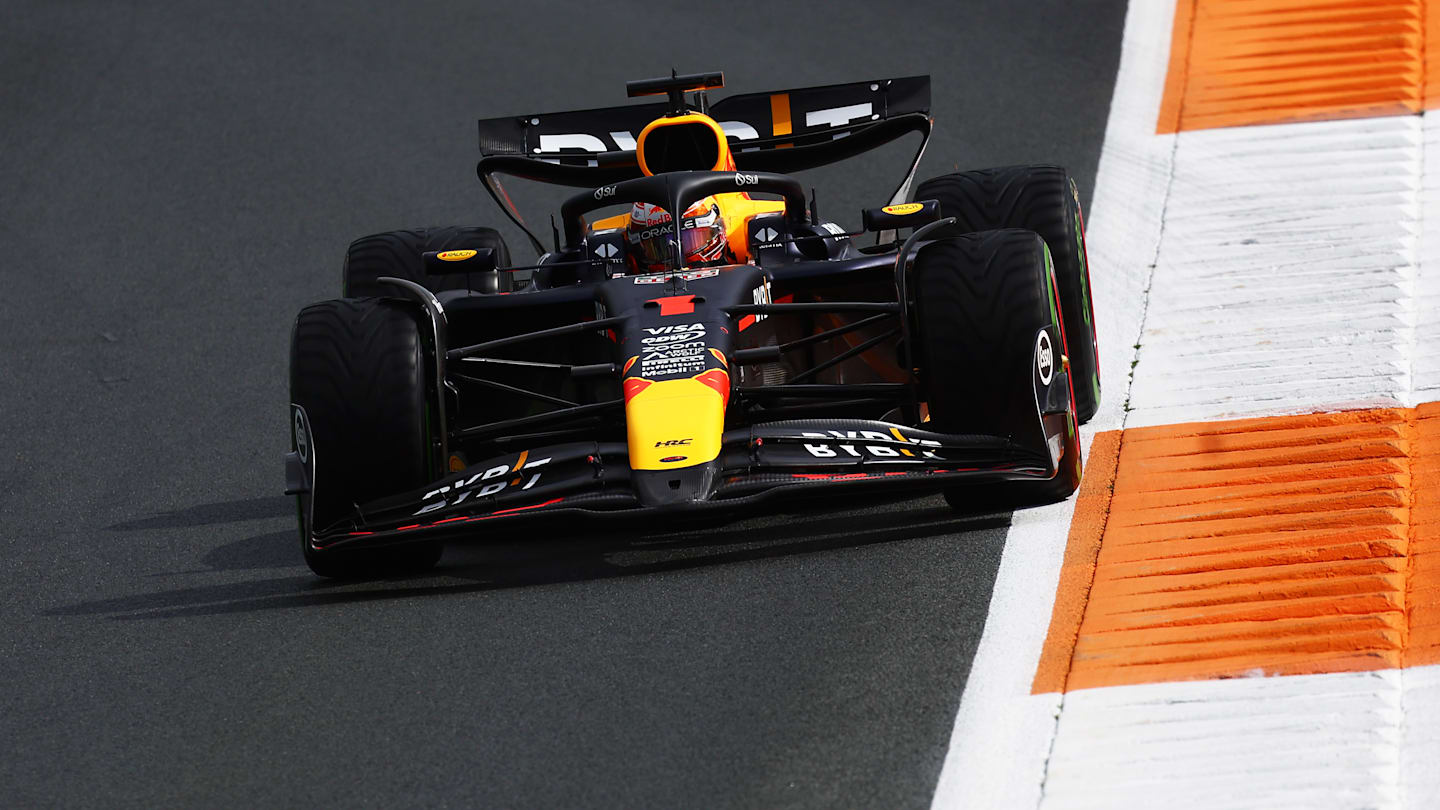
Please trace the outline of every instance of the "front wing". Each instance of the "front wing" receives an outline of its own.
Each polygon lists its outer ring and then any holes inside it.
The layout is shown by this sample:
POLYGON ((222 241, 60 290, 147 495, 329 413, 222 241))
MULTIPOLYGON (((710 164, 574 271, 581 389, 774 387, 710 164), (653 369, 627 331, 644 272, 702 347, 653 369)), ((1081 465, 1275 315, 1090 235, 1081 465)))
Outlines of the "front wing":
MULTIPOLYGON (((802 496, 839 487, 892 487, 933 490, 964 481, 1042 480, 1054 477, 1059 464, 1063 421, 1046 419, 1047 452, 1040 453, 996 436, 939 433, 880 421, 831 419, 775 422, 724 432, 722 452, 709 469, 710 478, 693 498, 657 507, 643 505, 637 496, 625 442, 579 442, 531 449, 471 465, 424 488, 359 505, 353 516, 316 532, 310 540, 316 549, 386 545, 414 540, 473 534, 474 524, 564 513, 592 517, 643 517, 697 513, 719 518, 744 512, 750 505, 788 495, 802 496)), ((314 453, 302 473, 307 488, 324 469, 316 470, 314 453)), ((685 481, 685 491, 695 491, 694 481, 685 481)))

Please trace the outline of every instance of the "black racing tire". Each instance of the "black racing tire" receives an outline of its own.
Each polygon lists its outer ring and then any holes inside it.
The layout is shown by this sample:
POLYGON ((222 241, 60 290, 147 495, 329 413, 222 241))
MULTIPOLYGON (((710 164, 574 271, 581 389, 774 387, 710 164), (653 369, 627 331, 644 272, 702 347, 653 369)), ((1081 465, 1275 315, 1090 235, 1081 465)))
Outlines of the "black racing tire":
MULTIPOLYGON (((1045 328, 1057 346, 1065 326, 1058 306, 1055 280, 1045 243, 1032 230, 1004 229, 944 238, 920 249, 913 265, 917 362, 930 421, 928 427, 941 433, 1034 436, 1036 406, 1034 373, 1038 332, 1045 328)), ((1068 497, 1079 486, 1081 467, 1078 427, 1073 404, 1068 404, 1063 417, 1065 434, 1059 472, 1050 480, 986 483, 956 486, 946 491, 947 501, 962 511, 981 511, 1054 502, 1068 497)))
POLYGON ((314 528, 323 529, 352 513, 356 504, 423 486, 432 476, 426 353, 414 306, 395 300, 364 298, 328 300, 302 309, 293 328, 290 370, 291 402, 304 408, 310 427, 309 443, 315 460, 315 480, 312 494, 300 497, 300 536, 306 563, 316 575, 337 578, 363 578, 420 572, 436 565, 444 548, 436 541, 357 550, 317 550, 311 547, 307 515, 313 515, 314 528))
POLYGON ((510 253, 501 235, 493 227, 447 226, 384 232, 358 238, 349 245, 342 273, 342 293, 343 297, 396 296, 395 288, 378 282, 380 276, 390 276, 412 281, 436 293, 446 290, 473 289, 482 292, 508 292, 511 288, 511 273, 460 273, 428 276, 424 271, 423 256, 425 252, 473 249, 494 249, 498 266, 510 265, 510 253))
POLYGON ((1068 357, 1078 419, 1083 425, 1096 413, 1102 396, 1088 259, 1085 245, 1083 216, 1075 183, 1063 167, 1052 165, 1023 165, 946 174, 926 181, 917 188, 916 200, 937 199, 943 216, 956 218, 959 233, 1014 227, 1034 231, 1044 238, 1052 256, 1066 328, 1064 353, 1068 357))

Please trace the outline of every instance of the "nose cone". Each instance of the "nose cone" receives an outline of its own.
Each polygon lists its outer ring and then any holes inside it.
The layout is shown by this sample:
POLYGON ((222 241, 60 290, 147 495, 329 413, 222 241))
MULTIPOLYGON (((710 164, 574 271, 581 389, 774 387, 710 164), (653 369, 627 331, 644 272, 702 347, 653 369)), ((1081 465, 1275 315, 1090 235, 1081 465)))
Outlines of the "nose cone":
POLYGON ((718 479, 719 465, 718 460, 698 465, 672 470, 632 470, 632 485, 637 498, 644 507, 669 506, 708 501, 713 496, 718 479))
MULTIPOLYGON (((630 466, 635 470, 667 471, 699 465, 717 458, 720 451, 729 381, 728 373, 721 369, 713 369, 693 377, 655 382, 633 378, 626 381, 626 414, 630 466)), ((707 349, 696 340, 693 350, 703 356, 707 349)))
POLYGON ((635 494, 643 505, 660 506, 709 500, 714 492, 718 473, 726 400, 729 378, 723 370, 713 370, 691 378, 630 385, 633 392, 626 402, 630 463, 635 494))

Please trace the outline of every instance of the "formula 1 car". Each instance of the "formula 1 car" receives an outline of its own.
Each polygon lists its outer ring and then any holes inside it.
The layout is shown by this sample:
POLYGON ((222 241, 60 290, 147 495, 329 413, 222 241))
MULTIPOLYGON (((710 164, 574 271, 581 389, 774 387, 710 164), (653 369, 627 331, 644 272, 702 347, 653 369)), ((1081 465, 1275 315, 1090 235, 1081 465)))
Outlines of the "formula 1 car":
POLYGON ((1018 506, 1067 498, 1082 475, 1077 426, 1096 411, 1100 388, 1081 211, 1075 184, 1058 165, 1019 166, 948 174, 911 187, 931 129, 929 77, 909 77, 728 97, 710 104, 707 91, 724 85, 719 72, 668 77, 628 83, 629 96, 666 96, 664 101, 583 111, 481 120, 479 176, 502 210, 524 231, 539 260, 516 265, 498 231, 480 226, 386 232, 355 240, 346 254, 343 297, 303 308, 293 328, 290 370, 292 451, 286 457, 287 493, 297 495, 304 558, 320 576, 352 577, 423 570, 437 562, 443 539, 480 536, 491 524, 556 516, 632 519, 657 528, 682 519, 719 520, 804 497, 856 490, 940 491, 958 508, 1018 506), (921 137, 909 170, 887 204, 863 211, 858 233, 825 221, 792 173, 856 156, 910 133, 921 137), (548 251, 511 201, 500 175, 584 189, 563 202, 548 251))

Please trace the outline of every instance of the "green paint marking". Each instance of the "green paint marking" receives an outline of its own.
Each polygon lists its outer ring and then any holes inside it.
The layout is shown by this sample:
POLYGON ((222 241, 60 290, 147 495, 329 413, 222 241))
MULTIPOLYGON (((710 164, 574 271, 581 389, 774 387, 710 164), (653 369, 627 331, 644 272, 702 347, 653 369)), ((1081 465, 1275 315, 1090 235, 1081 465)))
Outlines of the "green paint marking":
POLYGON ((1057 297, 1055 286, 1055 282, 1053 259, 1049 247, 1045 244, 1044 253, 1046 269, 1045 276, 1045 286, 1048 300, 1047 307, 1052 325, 1059 323, 1060 319, 1055 304, 1057 297))
POLYGON ((1092 325, 1092 306, 1089 287, 1088 258, 1084 245, 1077 212, 1077 214, 1071 218, 1074 225, 1076 248, 1081 268, 1080 283, 1083 311, 1087 326, 1092 325))

